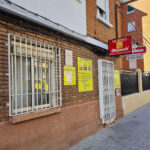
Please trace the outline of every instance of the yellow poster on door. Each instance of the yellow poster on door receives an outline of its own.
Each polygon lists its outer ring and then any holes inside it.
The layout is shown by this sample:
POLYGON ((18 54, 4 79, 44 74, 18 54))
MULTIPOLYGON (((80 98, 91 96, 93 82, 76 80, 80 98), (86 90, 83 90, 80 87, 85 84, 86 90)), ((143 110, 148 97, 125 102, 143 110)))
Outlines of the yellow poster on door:
POLYGON ((115 85, 115 89, 120 88, 120 74, 119 70, 114 70, 114 79, 115 85))
POLYGON ((76 85, 76 76, 75 67, 65 66, 64 67, 64 85, 76 85))
POLYGON ((93 89, 93 79, 92 64, 92 60, 78 57, 78 90, 79 92, 92 91, 93 89))

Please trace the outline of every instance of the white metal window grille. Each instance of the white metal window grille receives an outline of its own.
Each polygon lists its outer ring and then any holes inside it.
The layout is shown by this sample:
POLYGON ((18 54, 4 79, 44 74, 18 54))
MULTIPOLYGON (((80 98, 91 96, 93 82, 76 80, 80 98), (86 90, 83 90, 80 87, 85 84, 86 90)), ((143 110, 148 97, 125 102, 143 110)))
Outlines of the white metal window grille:
POLYGON ((11 34, 9 34, 8 39, 8 53, 9 75, 9 115, 11 116, 23 114, 36 111, 40 111, 40 110, 53 108, 62 106, 62 102, 61 81, 61 58, 60 47, 48 44, 33 40, 23 37, 11 34))
POLYGON ((113 62, 102 60, 98 60, 98 70, 99 88, 99 97, 100 113, 100 117, 102 120, 102 122, 103 124, 112 122, 116 117, 116 112, 115 95, 114 78, 114 66, 113 62))

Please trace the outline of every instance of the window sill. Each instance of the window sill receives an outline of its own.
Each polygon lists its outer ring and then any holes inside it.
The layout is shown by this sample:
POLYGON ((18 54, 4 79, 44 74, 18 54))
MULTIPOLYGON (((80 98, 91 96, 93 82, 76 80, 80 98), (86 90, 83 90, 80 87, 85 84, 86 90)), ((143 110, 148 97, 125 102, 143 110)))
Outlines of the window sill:
POLYGON ((130 32, 134 32, 136 30, 131 30, 133 31, 128 31, 128 34, 130 32))
POLYGON ((96 18, 100 21, 105 25, 109 27, 109 28, 113 28, 113 25, 108 22, 101 17, 97 15, 96 18))
POLYGON ((14 116, 10 118, 10 120, 13 124, 25 121, 30 120, 41 117, 57 113, 60 113, 61 112, 61 108, 60 107, 58 108, 53 108, 45 110, 43 110, 36 112, 32 112, 30 113, 17 116, 14 116))

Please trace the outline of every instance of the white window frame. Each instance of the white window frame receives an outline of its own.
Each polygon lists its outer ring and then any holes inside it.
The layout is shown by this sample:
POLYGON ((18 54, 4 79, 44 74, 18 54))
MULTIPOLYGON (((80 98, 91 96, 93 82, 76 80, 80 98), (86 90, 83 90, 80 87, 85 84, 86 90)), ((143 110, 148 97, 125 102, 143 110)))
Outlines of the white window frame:
MULTIPOLYGON (((127 5, 127 14, 131 14, 135 12, 135 8, 133 7, 135 6, 130 6, 132 7, 134 8, 134 10, 128 11, 128 5, 129 7, 130 5, 131 4, 127 5)), ((133 3, 133 5, 134 5, 134 4, 133 3)))
POLYGON ((97 13, 96 18, 102 22, 102 23, 111 28, 114 26, 110 23, 109 16, 109 0, 105 0, 106 4, 106 12, 105 10, 106 15, 106 19, 104 19, 104 18, 100 16, 98 8, 99 9, 100 8, 98 3, 99 3, 100 0, 95 1, 97 2, 97 13))
POLYGON ((135 26, 135 24, 136 26, 135 21, 131 21, 133 22, 129 22, 128 25, 128 32, 132 32, 136 30, 135 26))
POLYGON ((61 60, 60 47, 52 45, 46 43, 42 43, 38 41, 33 40, 23 37, 12 34, 8 34, 8 56, 9 78, 9 114, 10 116, 14 116, 28 113, 43 110, 54 108, 63 106, 62 105, 61 78, 61 60), (20 78, 21 82, 19 83, 19 79, 17 79, 17 61, 15 61, 19 58, 20 60, 20 71, 19 69, 20 78), (30 62, 30 82, 28 80, 29 80, 28 73, 28 65, 24 66, 23 65, 23 59, 25 59, 25 63, 30 62), (36 80, 37 88, 35 88, 35 72, 41 71, 40 72, 41 78, 36 80), (22 85, 21 86, 21 93, 18 94, 17 88, 17 84, 16 82, 22 85), (29 101, 28 96, 31 95, 31 106, 28 105, 29 101), (35 67, 35 60, 39 60, 39 65, 35 67), (30 83, 32 93, 30 93, 28 89, 29 83, 30 83), (18 96, 20 97, 19 102, 19 109, 17 104, 17 102, 18 104, 18 96), (39 101, 38 96, 40 93, 40 104, 39 101), (40 86, 38 82, 39 79, 41 81, 40 86), (25 86, 23 87, 23 81, 25 81, 25 86), (23 66, 24 68, 25 73, 23 75, 23 66), (23 92, 23 88, 24 88, 25 92, 23 92), (42 92, 38 93, 38 90, 42 92), (34 105, 36 101, 37 105, 34 105), (25 98, 23 99, 24 94, 25 98), (45 67, 43 66, 45 63, 45 67), (46 68, 46 64, 48 65, 46 68), (22 76, 24 76, 24 80, 22 76), (48 90, 47 92, 47 88, 48 86, 48 90), (44 99, 41 97, 45 97, 44 99), (44 74, 45 78, 43 76, 44 74), (41 70, 36 70, 39 69, 41 70), (41 86, 40 88, 38 87, 41 86))

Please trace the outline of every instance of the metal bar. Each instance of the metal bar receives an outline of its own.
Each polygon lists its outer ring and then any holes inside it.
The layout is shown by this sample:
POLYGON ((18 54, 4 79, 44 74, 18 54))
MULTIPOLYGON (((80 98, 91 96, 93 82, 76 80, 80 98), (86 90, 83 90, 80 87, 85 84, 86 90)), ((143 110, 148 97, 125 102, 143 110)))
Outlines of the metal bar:
MULTIPOLYGON (((51 108, 51 90, 50 92, 51 88, 51 64, 50 59, 48 59, 48 68, 49 76, 48 74, 49 80, 48 88, 49 94, 48 92, 49 96, 49 104, 51 108)), ((50 48, 48 44, 48 58, 51 58, 50 57, 50 48)))
MULTIPOLYGON (((47 104, 47 89, 46 84, 47 86, 47 80, 46 75, 47 77, 46 71, 47 67, 46 54, 45 44, 44 43, 44 47, 45 57, 45 96, 46 106, 47 104)), ((46 107, 47 109, 47 106, 46 107)))
MULTIPOLYGON (((55 88, 55 62, 53 59, 52 66, 52 72, 53 76, 51 77, 53 78, 52 83, 52 107, 54 107, 55 103, 54 104, 55 96, 55 92, 54 94, 55 88)), ((52 53, 54 60, 55 58, 54 47, 52 47, 52 53)))
POLYGON ((42 67, 43 63, 42 65, 41 51, 41 42, 40 44, 40 66, 38 67, 41 67, 41 73, 40 71, 41 75, 41 100, 42 110, 43 108, 43 87, 42 89, 43 85, 43 79, 42 81, 43 77, 43 73, 42 75, 43 72, 42 71, 43 67, 42 69, 43 65, 42 67))
POLYGON ((27 111, 28 113, 28 106, 29 108, 28 101, 28 57, 27 56, 28 56, 27 43, 27 38, 26 40, 26 81, 27 79, 26 88, 26 101, 27 111))
POLYGON ((55 60, 56 64, 55 63, 56 67, 56 91, 55 89, 56 95, 56 106, 58 106, 58 77, 57 73, 58 75, 57 64, 57 55, 58 51, 57 47, 54 48, 56 48, 55 52, 56 50, 56 62, 55 60))
MULTIPOLYGON (((18 84, 17 79, 17 72, 16 59, 16 36, 14 36, 14 51, 15 55, 14 53, 15 59, 15 68, 14 66, 15 70, 15 111, 16 109, 17 110, 17 106, 18 105, 17 102, 17 98, 19 97, 16 96, 17 94, 17 82, 18 84)), ((18 112, 16 110, 16 113, 17 115, 17 113, 18 112)))
POLYGON ((22 84, 23 80, 22 67, 22 39, 20 37, 20 56, 21 54, 20 63, 20 68, 21 72, 20 70, 21 74, 21 111, 23 114, 23 98, 22 93, 23 95, 23 89, 22 84))
POLYGON ((11 93, 11 71, 10 67, 11 69, 10 58, 10 40, 11 36, 12 35, 8 34, 8 59, 9 73, 9 116, 13 115, 12 114, 12 106, 11 93))
POLYGON ((113 91, 114 103, 113 102, 114 106, 114 118, 116 118, 116 108, 115 95, 115 89, 114 76, 114 63, 112 63, 113 65, 113 91))
MULTIPOLYGON (((18 96, 22 95, 26 95, 26 93, 24 94, 15 94, 18 96)), ((33 92, 34 96, 36 93, 33 92)), ((27 94, 31 94, 33 93, 29 93, 27 94)), ((10 96, 14 96, 16 95, 12 95, 10 96)), ((38 93, 41 94, 41 92, 38 93)))
MULTIPOLYGON (((12 69, 10 76, 11 76, 11 84, 10 89, 12 93, 11 98, 11 114, 12 114, 14 109, 15 95, 15 87, 13 86, 15 86, 14 82, 15 84, 14 79, 14 57, 12 53, 10 56, 11 64, 12 62, 11 67, 10 71, 12 69)), ((10 38, 10 40, 11 40, 11 39, 10 38)))
MULTIPOLYGON (((36 97, 37 107, 38 105, 38 91, 39 87, 38 78, 39 78, 38 71, 38 57, 37 44, 37 40, 36 42, 36 46, 35 44, 36 48, 36 78, 37 76, 36 82, 37 86, 36 91, 36 95, 37 93, 36 97)), ((38 111, 38 106, 37 109, 38 111)))
POLYGON ((32 111, 34 111, 34 104, 35 106, 34 101, 35 103, 34 99, 35 95, 34 97, 34 81, 35 83, 34 78, 34 61, 32 57, 33 53, 32 48, 32 40, 30 41, 31 49, 31 79, 32 83, 31 81, 32 85, 32 111))
POLYGON ((62 106, 62 93, 61 80, 61 51, 59 47, 59 81, 60 87, 59 85, 60 89, 59 88, 60 91, 60 106, 62 106))

